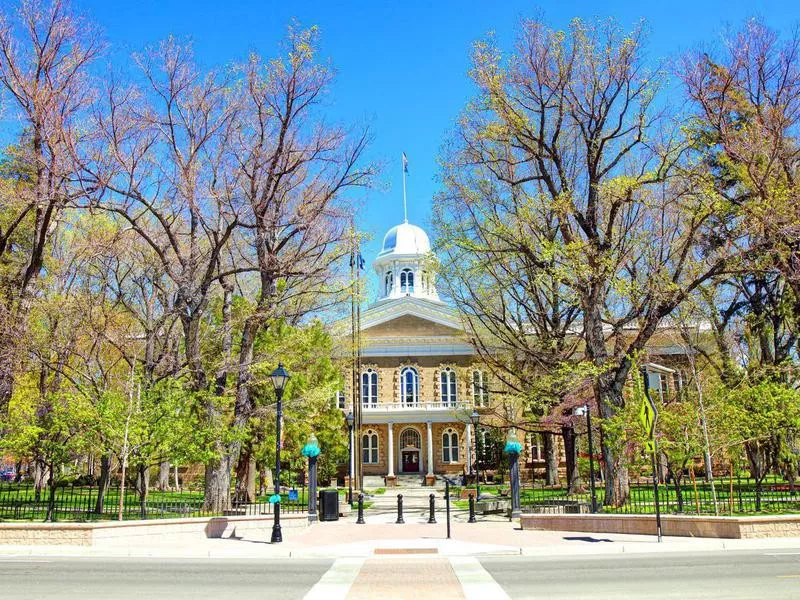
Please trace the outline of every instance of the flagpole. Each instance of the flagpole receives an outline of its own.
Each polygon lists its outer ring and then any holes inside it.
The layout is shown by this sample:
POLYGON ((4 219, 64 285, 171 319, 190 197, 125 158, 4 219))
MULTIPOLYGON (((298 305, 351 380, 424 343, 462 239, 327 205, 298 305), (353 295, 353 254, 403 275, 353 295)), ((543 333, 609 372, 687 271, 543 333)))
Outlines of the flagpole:
POLYGON ((406 192, 406 176, 405 157, 404 153, 401 157, 401 166, 403 177, 403 197, 404 219, 405 224, 408 222, 407 215, 406 192))

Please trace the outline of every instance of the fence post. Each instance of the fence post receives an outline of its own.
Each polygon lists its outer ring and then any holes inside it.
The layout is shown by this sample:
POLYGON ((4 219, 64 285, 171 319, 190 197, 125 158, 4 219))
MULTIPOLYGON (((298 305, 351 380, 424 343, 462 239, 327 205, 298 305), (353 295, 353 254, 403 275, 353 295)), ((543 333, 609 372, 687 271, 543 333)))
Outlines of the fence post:
POLYGON ((468 523, 476 523, 475 508, 475 499, 472 494, 468 494, 469 512, 469 516, 468 523))
POLYGON ((431 493, 429 496, 429 515, 428 524, 436 524, 435 513, 435 494, 431 493))
POLYGON ((359 524, 365 524, 363 512, 364 494, 359 492, 358 499, 358 515, 356 523, 359 524))
POLYGON ((405 522, 403 518, 403 495, 398 493, 397 498, 397 517, 396 524, 404 524, 405 522))
POLYGON ((450 512, 450 489, 449 491, 450 484, 449 479, 445 479, 445 493, 446 513, 447 535, 447 539, 450 539, 451 535, 450 512))

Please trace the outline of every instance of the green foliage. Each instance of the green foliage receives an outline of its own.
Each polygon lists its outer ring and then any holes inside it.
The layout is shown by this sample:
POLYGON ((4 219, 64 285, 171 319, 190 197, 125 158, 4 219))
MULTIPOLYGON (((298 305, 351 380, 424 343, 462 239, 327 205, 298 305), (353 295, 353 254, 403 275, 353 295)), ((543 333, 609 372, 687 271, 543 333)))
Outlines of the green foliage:
POLYGON ((53 476, 58 479, 61 467, 89 450, 97 426, 96 411, 82 394, 59 392, 41 395, 36 384, 30 377, 20 381, 10 402, 8 413, 0 424, 4 434, 0 440, 0 450, 14 455, 30 457, 53 469, 53 476))

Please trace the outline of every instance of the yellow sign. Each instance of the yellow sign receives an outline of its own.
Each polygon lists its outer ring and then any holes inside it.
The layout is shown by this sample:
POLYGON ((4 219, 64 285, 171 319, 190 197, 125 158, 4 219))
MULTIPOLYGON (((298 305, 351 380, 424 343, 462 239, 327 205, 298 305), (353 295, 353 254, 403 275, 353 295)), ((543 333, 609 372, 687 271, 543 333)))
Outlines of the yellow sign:
POLYGON ((639 413, 639 419, 644 433, 648 438, 644 446, 648 452, 654 452, 654 443, 655 425, 657 417, 657 409, 650 399, 648 393, 644 393, 639 413))

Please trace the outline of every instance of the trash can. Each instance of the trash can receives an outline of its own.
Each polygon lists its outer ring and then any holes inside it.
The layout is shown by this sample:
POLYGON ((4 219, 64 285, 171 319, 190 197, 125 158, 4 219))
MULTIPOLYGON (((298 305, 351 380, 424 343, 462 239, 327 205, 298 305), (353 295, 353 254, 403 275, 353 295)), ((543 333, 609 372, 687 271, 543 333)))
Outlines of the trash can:
POLYGON ((319 493, 319 517, 320 521, 336 521, 339 517, 339 495, 337 490, 321 490, 319 493))

